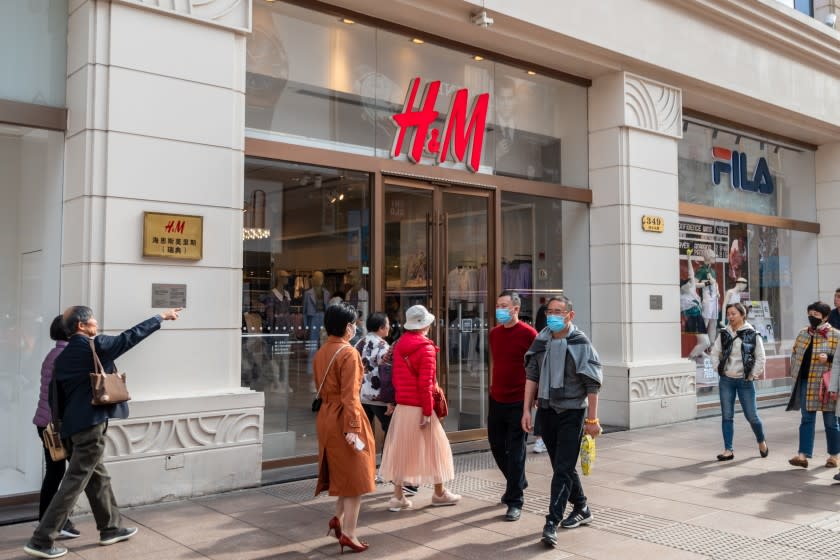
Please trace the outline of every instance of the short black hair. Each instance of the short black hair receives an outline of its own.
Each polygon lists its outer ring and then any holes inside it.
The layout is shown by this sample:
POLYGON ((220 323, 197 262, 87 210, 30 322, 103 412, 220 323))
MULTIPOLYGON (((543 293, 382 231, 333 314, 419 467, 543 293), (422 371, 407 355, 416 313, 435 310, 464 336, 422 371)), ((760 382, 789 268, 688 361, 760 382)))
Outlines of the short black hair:
POLYGON ((93 313, 92 309, 86 306, 72 306, 63 313, 63 322, 66 333, 71 336, 77 332, 79 324, 87 322, 93 317, 93 313))
POLYGON ((808 312, 815 311, 821 314, 824 320, 828 317, 831 312, 831 309, 829 305, 821 301, 816 301, 808 306, 807 309, 808 312))
POLYGON ((387 314, 380 312, 374 312, 369 315, 366 320, 366 328, 367 332, 372 333, 376 332, 384 326, 388 320, 387 314))
POLYGON ((53 320, 50 327, 50 338, 55 341, 67 341, 68 337, 64 327, 64 321, 62 315, 57 315, 53 320))
POLYGON ((341 337, 344 336, 348 324, 353 323, 357 320, 357 313, 354 307, 345 301, 328 306, 325 312, 324 321, 324 327, 328 335, 341 337))
POLYGON ((516 291, 510 290, 505 290, 499 294, 497 299, 503 297, 509 297, 511 300, 511 305, 515 307, 521 307, 521 301, 520 297, 516 291))

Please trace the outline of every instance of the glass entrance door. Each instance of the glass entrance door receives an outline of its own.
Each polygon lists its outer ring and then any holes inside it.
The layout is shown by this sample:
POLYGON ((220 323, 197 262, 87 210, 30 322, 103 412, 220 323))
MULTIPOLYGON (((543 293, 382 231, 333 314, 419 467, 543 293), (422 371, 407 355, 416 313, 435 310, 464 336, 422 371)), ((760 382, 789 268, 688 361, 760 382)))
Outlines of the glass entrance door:
POLYGON ((492 277, 488 272, 488 258, 490 254, 489 222, 491 197, 487 192, 421 184, 385 184, 385 213, 385 308, 395 329, 394 338, 399 337, 407 308, 417 304, 425 305, 438 319, 428 335, 441 349, 438 362, 438 381, 445 391, 449 400, 450 412, 444 423, 447 430, 456 431, 485 428, 489 374, 487 335, 490 322, 488 292, 492 277))

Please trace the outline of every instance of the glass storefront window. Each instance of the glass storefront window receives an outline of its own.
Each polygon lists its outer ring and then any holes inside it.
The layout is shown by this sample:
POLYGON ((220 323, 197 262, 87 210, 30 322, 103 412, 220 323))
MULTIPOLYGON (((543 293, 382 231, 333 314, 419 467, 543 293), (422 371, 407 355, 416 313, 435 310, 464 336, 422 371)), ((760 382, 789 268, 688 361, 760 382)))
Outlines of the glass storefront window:
MULTIPOLYGON (((502 289, 518 291, 522 300, 520 318, 533 326, 544 327, 545 315, 539 311, 550 297, 563 293, 572 299, 577 309, 589 309, 589 258, 588 245, 582 248, 580 241, 589 239, 588 205, 523 194, 502 193, 502 289)), ((576 321, 585 331, 589 328, 589 313, 581 313, 576 321)))
POLYGON ((742 302, 748 310, 747 321, 753 325, 763 338, 767 360, 765 377, 756 384, 759 395, 779 395, 788 393, 790 385, 789 358, 792 345, 800 329, 807 324, 805 307, 817 298, 816 235, 757 225, 680 217, 680 257, 682 356, 696 359, 698 402, 717 402, 718 377, 705 350, 715 340, 725 323, 725 307, 727 303, 742 302), (739 279, 746 280, 746 290, 741 291, 735 282, 739 279), (695 284, 710 279, 715 283, 704 286, 695 284), (691 251, 691 270, 687 258, 691 251), (696 282, 692 289, 692 276, 696 282))
POLYGON ((39 395, 41 363, 47 353, 54 345, 49 336, 49 325, 58 313, 61 269, 62 191, 64 141, 64 133, 0 124, 0 196, 4 202, 0 206, 0 313, 3 323, 0 329, 0 420, 5 428, 0 433, 0 496, 33 492, 41 487, 43 447, 32 421, 39 395))
POLYGON ((0 99, 60 107, 64 107, 67 75, 67 39, 68 5, 67 0, 0 1, 0 99))
MULTIPOLYGON (((587 88, 535 74, 441 46, 413 41, 413 38, 355 23, 348 24, 338 17, 279 2, 254 4, 254 33, 248 38, 246 135, 379 157, 389 157, 397 129, 393 116, 402 110, 412 78, 421 78, 421 88, 433 80, 442 82, 434 105, 438 115, 432 128, 443 129, 454 93, 466 87, 471 99, 482 93, 490 94, 479 173, 510 176, 587 188, 587 88)), ((429 136, 420 163, 433 164, 435 154, 429 151, 429 136)), ((448 157, 440 165, 461 168, 465 165, 448 157)), ((410 145, 407 138, 399 157, 405 158, 410 145)), ((422 88, 415 101, 415 109, 421 105, 422 88)))
POLYGON ((322 326, 324 308, 337 297, 356 305, 362 315, 362 324, 369 310, 370 270, 370 178, 367 173, 248 158, 245 165, 245 205, 243 237, 242 336, 242 386, 265 392, 264 458, 272 459, 318 453, 314 419, 310 409, 312 395, 315 391, 312 375, 312 358, 326 337, 322 326))
MULTIPOLYGON (((695 360, 697 367, 696 384, 699 404, 718 402, 718 373, 712 369, 708 351, 725 325, 725 304, 740 301, 748 308, 748 320, 762 336, 767 356, 766 375, 756 386, 760 396, 786 395, 790 388, 789 357, 793 342, 800 329, 806 325, 806 306, 816 300, 818 291, 816 235, 764 225, 681 216, 679 225, 681 337, 682 341, 681 355, 695 360), (738 279, 746 280, 746 289, 740 290, 738 279)), ((815 156, 813 152, 747 136, 739 132, 692 120, 686 122, 683 139, 679 143, 679 198, 681 202, 750 213, 812 221, 816 219, 815 156)))
POLYGON ((679 199, 684 202, 816 222, 815 159, 814 152, 789 147, 747 137, 736 132, 720 130, 712 126, 689 121, 683 138, 679 143, 679 199), (737 152, 737 157, 733 172, 733 158, 737 152))

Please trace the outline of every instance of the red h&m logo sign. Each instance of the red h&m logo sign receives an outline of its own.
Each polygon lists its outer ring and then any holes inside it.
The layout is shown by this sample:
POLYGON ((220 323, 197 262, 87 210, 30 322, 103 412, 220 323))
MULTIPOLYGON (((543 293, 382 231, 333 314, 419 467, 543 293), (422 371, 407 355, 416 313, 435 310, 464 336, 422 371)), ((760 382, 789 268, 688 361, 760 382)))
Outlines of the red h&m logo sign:
POLYGON ((414 107, 420 84, 420 77, 411 80, 402 112, 392 116, 398 128, 390 154, 393 159, 402 154, 406 133, 410 131, 407 156, 412 163, 420 163, 424 149, 435 155, 435 165, 444 162, 451 153, 452 160, 464 162, 468 170, 474 173, 479 169, 484 138, 486 119, 489 102, 489 93, 482 93, 474 98, 468 111, 468 92, 466 88, 458 90, 452 97, 448 114, 442 131, 432 127, 440 112, 434 110, 441 84, 440 80, 428 83, 424 91, 419 110, 414 107))

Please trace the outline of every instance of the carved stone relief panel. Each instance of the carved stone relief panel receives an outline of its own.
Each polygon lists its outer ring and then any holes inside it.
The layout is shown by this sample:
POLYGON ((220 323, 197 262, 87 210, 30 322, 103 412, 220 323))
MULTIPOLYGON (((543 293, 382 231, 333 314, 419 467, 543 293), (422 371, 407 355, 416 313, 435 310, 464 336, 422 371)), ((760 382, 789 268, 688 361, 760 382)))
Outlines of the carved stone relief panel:
POLYGON ((682 138, 682 108, 681 89, 631 74, 624 73, 624 83, 625 125, 678 138, 682 138))

